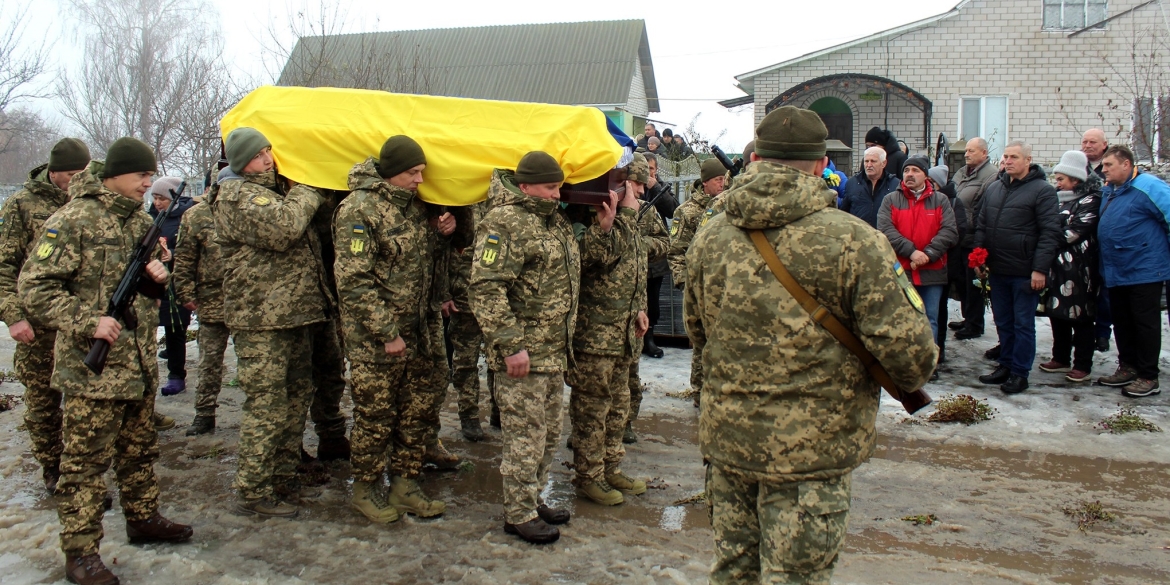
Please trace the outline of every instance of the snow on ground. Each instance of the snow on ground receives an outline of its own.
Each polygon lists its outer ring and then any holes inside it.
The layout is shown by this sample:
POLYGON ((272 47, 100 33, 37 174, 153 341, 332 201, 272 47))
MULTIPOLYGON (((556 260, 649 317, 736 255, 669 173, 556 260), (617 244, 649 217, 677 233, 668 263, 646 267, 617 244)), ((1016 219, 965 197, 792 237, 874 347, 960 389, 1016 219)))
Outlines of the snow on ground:
MULTIPOLYGON (((649 387, 641 418, 634 424, 641 440, 628 448, 625 471, 649 479, 654 488, 618 507, 605 508, 574 498, 564 462, 572 456, 563 446, 558 452, 547 497, 574 512, 558 543, 545 547, 527 545, 501 532, 500 433, 489 428, 487 442, 472 445, 460 438, 453 395, 444 413, 442 437, 448 448, 475 464, 473 470, 427 475, 424 490, 448 503, 448 514, 437 520, 408 519, 388 526, 374 526, 349 510, 348 465, 335 466, 324 496, 305 507, 297 520, 259 520, 230 513, 241 392, 236 387, 224 387, 216 433, 192 439, 182 434, 193 415, 193 391, 158 399, 158 410, 179 420, 178 428, 160 434, 163 513, 196 526, 193 542, 182 546, 128 546, 119 507, 106 515, 102 556, 125 583, 258 584, 313 583, 703 583, 711 559, 712 535, 703 504, 673 505, 702 490, 703 471, 697 448, 697 412, 689 402, 666 395, 687 389, 690 350, 667 347, 663 360, 642 359, 642 377, 649 387)), ((1106 387, 1070 384, 1059 375, 1034 372, 1030 391, 1011 398, 975 380, 993 367, 981 354, 995 343, 989 317, 989 336, 966 342, 949 341, 941 380, 927 388, 934 398, 963 392, 985 400, 998 411, 993 420, 973 426, 902 423, 907 417, 896 402, 884 399, 878 421, 880 438, 876 457, 856 472, 849 533, 833 582, 842 584, 917 583, 1170 583, 1170 442, 1165 434, 1106 435, 1092 425, 1124 404, 1133 405, 1152 422, 1170 431, 1170 394, 1133 401, 1106 387), (1098 500, 1119 519, 1081 533, 1059 508, 1085 500, 1098 500), (914 527, 901 517, 935 513, 938 524, 914 527)), ((64 583, 55 506, 42 488, 38 466, 28 454, 20 407, 0 417, 0 583, 64 583)), ((1051 338, 1047 321, 1038 319, 1039 361, 1046 361, 1051 338)), ((1097 354, 1094 375, 1112 373, 1116 354, 1097 354)), ((10 368, 13 342, 0 337, 0 367, 10 368)), ((0 393, 19 394, 23 388, 12 382, 0 385, 0 393)), ((235 376, 230 348, 225 382, 235 376)), ((310 429, 305 443, 312 452, 316 441, 310 429)), ((1163 351, 1163 365, 1170 368, 1170 352, 1163 351)))

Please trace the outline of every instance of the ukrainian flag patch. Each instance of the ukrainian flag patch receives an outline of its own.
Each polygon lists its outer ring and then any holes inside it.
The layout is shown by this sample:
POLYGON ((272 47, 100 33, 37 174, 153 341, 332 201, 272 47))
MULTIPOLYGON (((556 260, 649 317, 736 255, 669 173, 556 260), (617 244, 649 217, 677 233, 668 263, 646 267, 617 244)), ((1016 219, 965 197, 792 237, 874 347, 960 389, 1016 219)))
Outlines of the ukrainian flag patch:
POLYGON ((483 251, 481 258, 481 264, 486 267, 492 266, 497 261, 500 251, 500 236, 492 234, 486 238, 483 251))
POLYGON ((895 274, 899 277, 904 276, 905 272, 900 262, 895 262, 893 267, 895 274))
POLYGON ((53 239, 57 238, 58 234, 58 230, 54 229, 47 229, 45 235, 48 238, 53 239))
POLYGON ((360 224, 354 224, 352 230, 354 234, 360 235, 365 233, 365 226, 360 224))

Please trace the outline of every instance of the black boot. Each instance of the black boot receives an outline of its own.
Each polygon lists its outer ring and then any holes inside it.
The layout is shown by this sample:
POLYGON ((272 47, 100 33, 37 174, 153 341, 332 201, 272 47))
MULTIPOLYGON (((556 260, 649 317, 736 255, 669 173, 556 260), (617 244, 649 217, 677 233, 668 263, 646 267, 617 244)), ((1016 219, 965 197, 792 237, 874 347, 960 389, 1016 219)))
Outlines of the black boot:
POLYGON ((653 333, 647 333, 644 338, 644 343, 642 353, 647 356, 653 358, 662 358, 664 354, 663 350, 656 345, 653 333))
POLYGON ((346 437, 343 435, 339 437, 320 438, 317 453, 317 458, 323 462, 341 460, 350 460, 351 452, 350 443, 346 437))
POLYGON ((1000 386, 1002 391, 1007 394, 1016 394, 1021 393, 1028 388, 1028 379, 1015 375, 1011 375, 1007 381, 1000 386))
POLYGON ((1013 377, 1009 369, 1001 365, 1000 365, 990 374, 979 376, 979 381, 984 384, 1004 384, 1010 380, 1008 379, 1013 377))
POLYGON ((210 433, 215 429, 215 416, 200 415, 196 415, 191 425, 186 432, 186 436, 195 436, 210 433))

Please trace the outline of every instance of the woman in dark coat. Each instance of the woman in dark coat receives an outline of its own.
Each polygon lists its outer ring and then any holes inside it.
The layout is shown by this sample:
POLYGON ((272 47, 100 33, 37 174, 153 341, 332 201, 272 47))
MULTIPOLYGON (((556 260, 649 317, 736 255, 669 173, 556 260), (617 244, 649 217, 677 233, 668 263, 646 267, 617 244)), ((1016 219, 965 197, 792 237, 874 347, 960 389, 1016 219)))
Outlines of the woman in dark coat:
POLYGON ((1095 342, 1096 300, 1101 282, 1098 270, 1097 226, 1099 218, 1101 182, 1097 175, 1088 171, 1086 156, 1078 150, 1066 152, 1053 172, 1058 193, 1062 226, 1062 239, 1048 277, 1049 287, 1043 303, 1053 331, 1053 359, 1039 366, 1041 370, 1048 372, 1068 372, 1066 379, 1076 382, 1089 380, 1095 342))

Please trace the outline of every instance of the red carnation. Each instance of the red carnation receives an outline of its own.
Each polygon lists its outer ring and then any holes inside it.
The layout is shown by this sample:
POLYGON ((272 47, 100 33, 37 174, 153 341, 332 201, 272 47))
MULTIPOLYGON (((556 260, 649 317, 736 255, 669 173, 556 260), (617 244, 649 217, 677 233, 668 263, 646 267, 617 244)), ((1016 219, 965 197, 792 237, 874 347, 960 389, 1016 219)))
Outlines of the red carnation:
POLYGON ((984 266, 988 256, 988 251, 984 248, 978 247, 973 249, 968 258, 968 264, 970 268, 978 268, 984 266))

